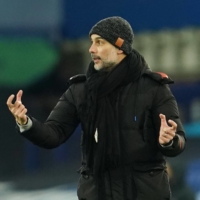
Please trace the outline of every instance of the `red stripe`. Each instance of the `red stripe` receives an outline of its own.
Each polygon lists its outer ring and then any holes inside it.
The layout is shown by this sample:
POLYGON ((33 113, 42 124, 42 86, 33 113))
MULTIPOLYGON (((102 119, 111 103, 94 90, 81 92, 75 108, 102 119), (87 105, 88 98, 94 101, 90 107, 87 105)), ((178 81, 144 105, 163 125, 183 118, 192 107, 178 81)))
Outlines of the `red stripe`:
MULTIPOLYGON (((181 138, 179 143, 181 150, 183 146, 181 138)), ((179 138, 180 138, 180 137, 179 136, 179 138)))
POLYGON ((168 78, 168 75, 162 72, 155 72, 161 75, 163 79, 164 78, 168 78))

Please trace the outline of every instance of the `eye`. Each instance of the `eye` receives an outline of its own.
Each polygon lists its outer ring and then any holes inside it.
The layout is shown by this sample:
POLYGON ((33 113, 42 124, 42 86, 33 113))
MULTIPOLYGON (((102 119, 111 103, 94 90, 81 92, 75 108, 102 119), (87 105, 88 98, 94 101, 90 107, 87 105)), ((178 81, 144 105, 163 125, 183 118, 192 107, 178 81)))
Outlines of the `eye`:
POLYGON ((97 40, 97 44, 100 45, 104 44, 103 43, 103 41, 101 40, 97 40))

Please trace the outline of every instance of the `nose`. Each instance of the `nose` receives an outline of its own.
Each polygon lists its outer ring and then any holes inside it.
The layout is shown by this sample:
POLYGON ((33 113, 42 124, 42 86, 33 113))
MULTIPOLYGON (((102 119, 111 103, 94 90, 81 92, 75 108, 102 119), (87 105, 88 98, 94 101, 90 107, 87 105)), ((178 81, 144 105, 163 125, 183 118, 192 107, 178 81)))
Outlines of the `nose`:
POLYGON ((90 48, 89 49, 89 53, 96 53, 97 51, 97 50, 94 44, 91 44, 90 48))

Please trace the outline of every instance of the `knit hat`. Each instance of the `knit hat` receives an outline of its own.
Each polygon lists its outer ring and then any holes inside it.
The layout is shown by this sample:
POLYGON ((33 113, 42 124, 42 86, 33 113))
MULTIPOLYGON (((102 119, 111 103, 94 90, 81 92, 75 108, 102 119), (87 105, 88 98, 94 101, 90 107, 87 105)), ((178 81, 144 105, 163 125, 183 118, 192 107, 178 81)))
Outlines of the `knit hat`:
POLYGON ((116 16, 112 17, 106 18, 100 21, 93 26, 89 33, 89 36, 93 35, 91 34, 95 34, 99 35, 106 40, 111 43, 111 44, 124 51, 124 53, 128 55, 131 52, 132 48, 133 41, 134 35, 131 25, 124 19, 120 17, 116 16))

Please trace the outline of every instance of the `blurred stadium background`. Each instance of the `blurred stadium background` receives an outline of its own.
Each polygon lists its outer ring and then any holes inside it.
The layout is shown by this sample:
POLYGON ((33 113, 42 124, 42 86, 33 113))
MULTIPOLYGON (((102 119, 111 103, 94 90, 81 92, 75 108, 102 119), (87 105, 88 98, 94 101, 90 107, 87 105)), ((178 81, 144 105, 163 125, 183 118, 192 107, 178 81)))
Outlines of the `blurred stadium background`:
POLYGON ((23 102, 27 106, 29 113, 43 122, 59 98, 66 89, 68 78, 78 73, 84 73, 90 60, 88 49, 90 45, 88 34, 91 27, 98 21, 103 18, 116 15, 121 16, 128 20, 131 24, 135 33, 134 48, 144 55, 152 70, 166 72, 176 83, 170 86, 178 102, 181 116, 187 135, 187 147, 184 153, 175 158, 167 159, 172 171, 172 190, 174 194, 174 200, 200 200, 200 194, 200 19, 199 14, 200 0, 165 0, 159 1, 153 0, 149 1, 145 0, 136 1, 130 0, 123 1, 105 0, 98 1, 68 0, 0 0, 0 114, 0 200, 21 200, 25 199, 35 200, 68 199, 72 200, 77 199, 76 190, 78 175, 76 171, 80 165, 80 151, 79 146, 80 126, 69 141, 58 148, 53 150, 47 150, 34 146, 15 132, 15 123, 5 104, 8 96, 16 92, 20 89, 24 90, 23 102))

